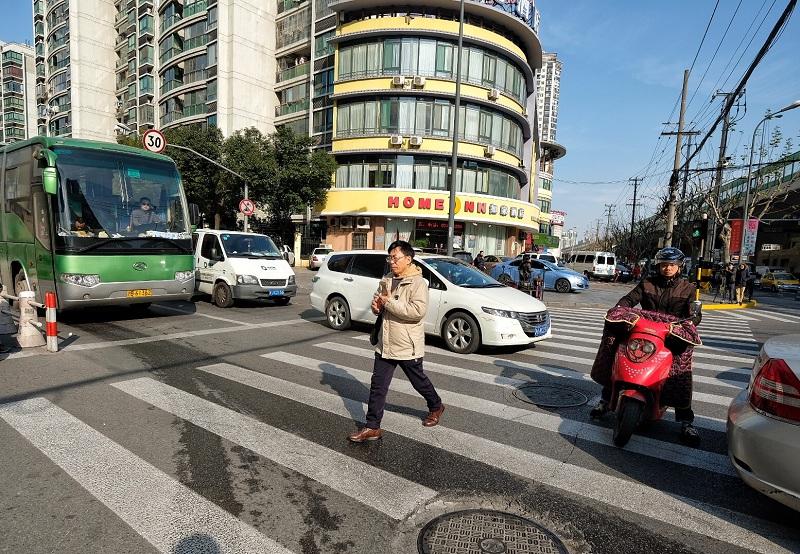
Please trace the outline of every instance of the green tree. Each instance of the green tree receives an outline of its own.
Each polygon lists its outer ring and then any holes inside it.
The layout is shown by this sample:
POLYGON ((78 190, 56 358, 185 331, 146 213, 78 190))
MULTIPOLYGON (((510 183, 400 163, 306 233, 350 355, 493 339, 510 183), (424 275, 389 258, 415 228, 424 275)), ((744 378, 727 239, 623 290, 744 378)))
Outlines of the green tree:
POLYGON ((312 138, 296 134, 290 129, 281 126, 268 139, 267 145, 270 167, 270 176, 263 191, 263 195, 255 199, 268 207, 270 225, 275 228, 292 229, 291 215, 295 213, 303 213, 308 205, 313 206, 324 203, 336 166, 334 158, 325 151, 311 149, 314 143, 312 138))
MULTIPOLYGON (((240 175, 246 180, 248 187, 248 196, 257 203, 264 204, 263 200, 267 194, 268 185, 272 172, 271 154, 269 146, 269 139, 253 126, 236 132, 225 140, 222 149, 223 164, 240 175)), ((238 206, 238 202, 244 195, 244 182, 239 178, 227 172, 223 172, 222 179, 226 193, 230 195, 228 202, 234 206, 238 206)))

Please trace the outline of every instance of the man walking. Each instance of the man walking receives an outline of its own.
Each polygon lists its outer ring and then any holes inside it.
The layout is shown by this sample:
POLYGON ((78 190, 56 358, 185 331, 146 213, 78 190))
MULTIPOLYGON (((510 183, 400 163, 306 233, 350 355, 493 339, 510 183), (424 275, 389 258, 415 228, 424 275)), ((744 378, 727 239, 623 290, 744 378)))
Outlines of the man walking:
POLYGON ((358 443, 381 439, 383 432, 380 427, 387 395, 396 365, 400 366, 416 391, 425 398, 429 412, 422 424, 428 428, 437 425, 444 410, 444 406, 433 385, 423 370, 424 340, 424 322, 428 301, 428 285, 422 277, 422 271, 413 263, 414 249, 408 242, 399 240, 389 245, 387 258, 391 272, 380 281, 378 290, 373 298, 371 309, 377 315, 382 315, 382 322, 378 331, 365 427, 347 437, 350 441, 358 443))

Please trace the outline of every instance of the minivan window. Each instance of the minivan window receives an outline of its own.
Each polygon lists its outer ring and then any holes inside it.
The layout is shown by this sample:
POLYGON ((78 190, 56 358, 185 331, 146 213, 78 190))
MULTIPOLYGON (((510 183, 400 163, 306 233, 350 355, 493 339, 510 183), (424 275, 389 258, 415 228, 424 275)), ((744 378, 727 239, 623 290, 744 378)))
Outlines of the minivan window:
POLYGON ((612 257, 608 257, 607 259, 607 263, 610 265, 615 265, 615 259, 612 257))
POLYGON ((606 262, 606 257, 604 256, 597 256, 596 263, 596 264, 600 265, 601 264, 605 264, 606 262))
POLYGON ((221 255, 221 249, 216 236, 217 235, 211 234, 204 235, 201 250, 201 256, 208 259, 213 260, 221 255))
POLYGON ((344 255, 340 254, 338 255, 334 255, 329 257, 327 261, 327 266, 330 271, 337 272, 345 273, 349 265, 352 255, 344 255))
POLYGON ((576 263, 585 263, 586 261, 587 256, 585 255, 578 255, 576 261, 576 263))
POLYGON ((385 256, 381 254, 362 254, 355 255, 350 273, 356 275, 379 279, 383 277, 387 273, 386 266, 385 256))

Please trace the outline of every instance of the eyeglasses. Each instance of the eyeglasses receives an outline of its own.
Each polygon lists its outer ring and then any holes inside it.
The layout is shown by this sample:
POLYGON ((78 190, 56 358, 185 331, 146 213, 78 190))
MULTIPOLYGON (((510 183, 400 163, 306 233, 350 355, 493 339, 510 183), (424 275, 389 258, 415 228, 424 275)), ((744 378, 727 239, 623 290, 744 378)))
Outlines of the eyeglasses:
POLYGON ((142 201, 141 206, 150 206, 152 205, 148 202, 143 202, 142 201))
POLYGON ((386 261, 389 263, 395 262, 396 263, 403 259, 404 258, 408 257, 404 255, 403 256, 397 257, 388 256, 386 257, 386 261))

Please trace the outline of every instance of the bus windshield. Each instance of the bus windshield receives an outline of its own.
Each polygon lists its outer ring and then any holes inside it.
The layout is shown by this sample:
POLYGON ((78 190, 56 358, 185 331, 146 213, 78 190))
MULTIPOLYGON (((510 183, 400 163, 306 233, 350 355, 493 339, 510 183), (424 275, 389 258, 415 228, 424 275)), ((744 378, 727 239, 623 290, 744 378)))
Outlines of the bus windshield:
POLYGON ((231 257, 240 257, 258 259, 281 259, 282 255, 278 248, 268 236, 253 234, 229 233, 222 233, 221 237, 226 253, 231 257))
POLYGON ((60 185, 58 200, 57 233, 61 236, 96 237, 106 239, 129 237, 158 237, 166 239, 190 239, 190 234, 178 171, 174 164, 141 156, 81 148, 55 147, 60 185))

